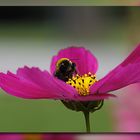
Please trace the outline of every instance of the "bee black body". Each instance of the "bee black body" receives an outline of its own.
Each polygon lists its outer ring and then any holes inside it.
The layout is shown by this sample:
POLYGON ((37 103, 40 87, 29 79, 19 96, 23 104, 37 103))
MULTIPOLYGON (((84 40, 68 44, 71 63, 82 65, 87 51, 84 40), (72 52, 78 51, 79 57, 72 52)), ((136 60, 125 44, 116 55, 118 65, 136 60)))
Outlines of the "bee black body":
POLYGON ((73 74, 76 73, 76 64, 67 59, 62 59, 64 60, 60 60, 59 63, 58 65, 57 63, 55 74, 54 72, 54 76, 63 81, 66 82, 68 81, 68 79, 72 78, 73 74))

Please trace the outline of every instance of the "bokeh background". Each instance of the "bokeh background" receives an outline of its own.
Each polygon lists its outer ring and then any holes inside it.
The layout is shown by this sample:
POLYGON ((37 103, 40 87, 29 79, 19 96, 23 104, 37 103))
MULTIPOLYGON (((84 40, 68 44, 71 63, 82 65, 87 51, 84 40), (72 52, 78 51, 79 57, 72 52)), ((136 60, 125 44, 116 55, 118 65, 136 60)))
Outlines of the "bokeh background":
MULTIPOLYGON (((5 72, 8 70, 15 72, 18 67, 23 67, 24 65, 31 66, 37 66, 43 70, 45 69, 49 70, 51 59, 60 49, 73 45, 84 46, 92 52, 97 58, 99 62, 99 69, 96 75, 99 80, 102 77, 123 60, 136 46, 140 41, 140 7, 1 7, 0 12, 0 71, 5 72)), ((0 132, 85 132, 85 126, 84 117, 81 112, 76 112, 66 109, 60 101, 48 100, 27 100, 11 96, 0 90, 0 132)), ((122 118, 126 118, 130 110, 136 110, 139 116, 138 107, 140 106, 137 102, 136 108, 130 108, 128 105, 134 104, 135 100, 134 95, 131 96, 126 104, 121 104, 120 102, 126 99, 128 89, 123 90, 118 90, 116 93, 118 98, 105 101, 103 108, 91 115, 91 130, 94 132, 117 132, 140 131, 138 127, 132 130, 127 130, 128 126, 135 125, 134 120, 139 125, 140 118, 130 117, 126 126, 125 129, 120 129, 120 124, 122 124, 122 118), (122 105, 128 109, 124 109, 127 113, 122 117, 118 111, 122 108, 122 105)), ((137 91, 139 94, 139 87, 137 91)))
POLYGON ((41 5, 53 6, 60 5, 58 6, 66 5, 64 6, 69 5, 73 6, 78 5, 88 6, 92 6, 99 5, 97 6, 103 5, 107 6, 109 5, 113 6, 115 5, 120 6, 124 5, 122 6, 136 6, 140 5, 140 0, 3 0, 5 1, 0 1, 0 5, 15 5, 13 6, 18 5, 38 5, 36 6, 40 5, 43 6, 41 5))

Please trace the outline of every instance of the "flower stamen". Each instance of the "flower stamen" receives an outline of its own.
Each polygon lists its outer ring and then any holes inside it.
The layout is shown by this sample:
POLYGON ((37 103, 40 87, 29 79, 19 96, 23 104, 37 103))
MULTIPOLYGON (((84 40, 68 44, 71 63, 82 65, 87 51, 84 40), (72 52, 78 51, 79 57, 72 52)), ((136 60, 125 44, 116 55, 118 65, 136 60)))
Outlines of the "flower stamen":
POLYGON ((78 75, 74 76, 66 82, 68 84, 74 87, 78 92, 78 94, 82 95, 80 96, 85 96, 90 94, 90 91, 89 90, 91 85, 93 85, 96 81, 97 83, 96 76, 90 73, 90 72, 87 74, 85 74, 81 76, 77 74, 78 75))

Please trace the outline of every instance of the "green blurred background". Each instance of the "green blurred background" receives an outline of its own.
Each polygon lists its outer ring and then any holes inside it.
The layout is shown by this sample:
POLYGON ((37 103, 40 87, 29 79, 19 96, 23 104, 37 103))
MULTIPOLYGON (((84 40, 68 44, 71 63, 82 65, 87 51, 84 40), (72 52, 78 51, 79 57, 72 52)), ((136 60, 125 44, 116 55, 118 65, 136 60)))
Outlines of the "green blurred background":
POLYGON ((73 5, 71 6, 80 5, 86 6, 105 5, 116 5, 114 6, 118 5, 116 6, 121 5, 119 6, 126 5, 124 6, 128 5, 127 6, 131 5, 135 6, 133 5, 140 5, 140 0, 38 0, 40 1, 36 0, 23 0, 25 1, 21 0, 6 0, 4 1, 0 1, 0 4, 3 5, 48 5, 46 6, 50 5, 48 6, 52 5, 50 6, 58 5, 56 6, 61 5, 61 6, 64 5, 73 5))
MULTIPOLYGON (((0 71, 5 72, 9 70, 15 73, 17 68, 25 65, 38 67, 49 70, 49 68, 52 56, 56 54, 60 49, 72 45, 81 45, 86 47, 93 52, 99 61, 99 70, 97 73, 98 80, 123 60, 133 49, 140 41, 140 7, 2 7, 0 10, 1 13, 0 18, 0 71)), ((16 98, 9 95, 2 91, 1 90, 0 99, 0 131, 3 132, 85 132, 85 126, 84 117, 81 112, 76 112, 66 109, 60 101, 48 100, 28 100, 16 98)), ((95 132, 116 132, 115 120, 112 115, 115 110, 113 108, 113 103, 116 99, 106 100, 102 109, 91 115, 91 130, 95 132)))
MULTIPOLYGON (((139 4, 140 1, 138 0, 70 0, 72 1, 68 0, 48 0, 46 4, 53 5, 63 5, 61 4, 66 5, 68 4, 73 5, 80 5, 78 4, 86 6, 85 5, 91 6, 89 5, 122 5, 120 6, 125 5, 135 5, 139 4)), ((43 1, 42 2, 43 4, 43 1)))

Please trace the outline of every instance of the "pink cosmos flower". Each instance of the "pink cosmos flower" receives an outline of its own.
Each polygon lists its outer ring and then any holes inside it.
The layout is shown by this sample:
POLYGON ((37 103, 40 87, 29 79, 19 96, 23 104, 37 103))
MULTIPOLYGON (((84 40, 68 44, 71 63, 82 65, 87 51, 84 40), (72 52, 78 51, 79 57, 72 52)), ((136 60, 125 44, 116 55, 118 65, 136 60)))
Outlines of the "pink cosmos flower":
POLYGON ((84 113, 86 122, 87 132, 90 132, 89 113, 98 110, 102 107, 104 99, 108 99, 110 97, 115 97, 115 95, 108 93, 110 92, 128 86, 128 85, 140 82, 140 43, 133 52, 120 64, 110 72, 104 77, 97 82, 96 75, 95 75, 98 68, 98 63, 96 57, 88 50, 83 47, 77 47, 73 46, 65 49, 60 50, 57 55, 53 57, 50 68, 51 74, 45 70, 43 71, 36 67, 30 68, 26 66, 18 69, 16 75, 8 71, 7 74, 0 73, 0 86, 3 90, 12 95, 23 98, 30 99, 54 99, 61 100, 62 102, 67 108, 78 111, 82 111, 84 113))
POLYGON ((113 118, 115 118, 116 122, 117 122, 116 125, 117 131, 124 132, 140 132, 140 109, 139 111, 140 103, 139 101, 140 97, 140 84, 135 84, 130 86, 127 88, 123 88, 125 89, 121 90, 121 93, 125 93, 120 95, 117 101, 115 102, 114 107, 113 118), (133 97, 133 102, 132 100, 133 97))
POLYGON ((98 62, 94 55, 88 50, 82 47, 71 47, 64 49, 60 50, 58 54, 52 58, 51 68, 51 75, 47 70, 41 71, 39 68, 35 67, 30 68, 26 66, 18 69, 16 75, 8 71, 7 74, 0 73, 0 85, 3 90, 12 95, 23 98, 32 99, 55 99, 64 100, 85 101, 89 101, 106 99, 109 97, 114 97, 114 95, 108 93, 115 90, 119 89, 134 83, 140 82, 140 68, 139 70, 140 64, 140 45, 138 45, 136 49, 119 65, 110 72, 103 78, 98 81, 96 79, 95 74, 97 70, 98 66, 98 62), (74 74, 72 79, 70 79, 67 83, 53 76, 56 69, 56 63, 62 58, 66 58, 75 63, 76 65, 76 70, 78 75, 78 79, 74 74), (82 84, 81 86, 78 84, 82 84))

